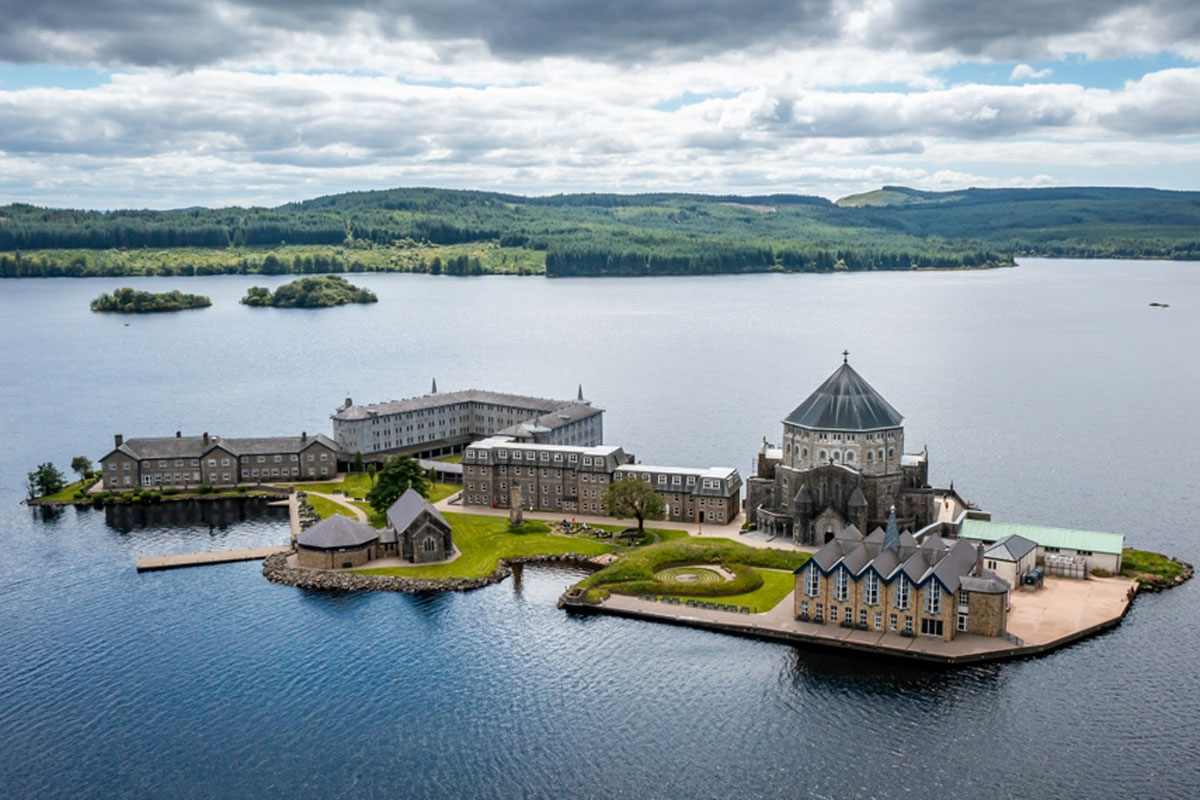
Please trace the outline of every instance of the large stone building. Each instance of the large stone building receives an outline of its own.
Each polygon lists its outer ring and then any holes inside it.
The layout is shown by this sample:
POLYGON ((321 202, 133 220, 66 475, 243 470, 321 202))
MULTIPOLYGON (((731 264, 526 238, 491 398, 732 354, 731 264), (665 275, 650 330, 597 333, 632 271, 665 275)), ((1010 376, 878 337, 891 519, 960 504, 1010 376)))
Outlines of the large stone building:
POLYGON ((110 491, 140 488, 193 487, 201 485, 224 486, 240 483, 272 482, 331 478, 337 473, 337 447, 333 441, 322 434, 310 437, 306 433, 291 437, 225 438, 205 433, 201 436, 183 436, 178 432, 172 437, 155 437, 124 440, 121 434, 114 435, 114 448, 100 459, 104 488, 110 491))
POLYGON ((893 506, 900 528, 915 531, 943 518, 953 518, 965 505, 952 489, 934 489, 927 484, 927 451, 905 455, 903 417, 845 361, 841 366, 783 421, 782 441, 778 446, 764 441, 758 455, 756 475, 747 481, 746 517, 761 529, 805 545, 826 543, 851 524, 859 530, 871 530, 884 524, 893 506))
POLYGON ((350 398, 332 414, 334 438, 343 453, 350 458, 357 453, 370 460, 396 453, 408 453, 423 457, 433 457, 459 451, 470 442, 495 434, 504 434, 520 441, 588 447, 598 445, 603 441, 602 409, 594 407, 584 398, 581 386, 574 401, 556 400, 470 389, 438 394, 435 382, 431 393, 425 396, 368 405, 354 405, 350 398))
POLYGON ((736 469, 727 467, 703 469, 636 465, 621 447, 612 445, 580 446, 526 443, 510 436, 494 436, 472 444, 464 452, 463 505, 511 507, 514 490, 519 495, 521 507, 530 510, 601 515, 605 514, 602 498, 605 489, 615 480, 644 480, 663 497, 665 516, 670 520, 727 523, 739 514, 742 481, 736 469))
POLYGON ((315 569, 342 569, 359 567, 381 556, 380 532, 371 526, 338 514, 334 514, 303 531, 296 537, 297 562, 299 566, 315 569))
POLYGON ((425 563, 447 560, 454 552, 451 526, 438 510, 416 491, 410 488, 387 509, 387 524, 380 535, 383 556, 395 556, 414 563, 425 563))
POLYGON ((944 540, 935 534, 926 535, 920 543, 909 533, 900 534, 894 514, 890 514, 885 529, 877 529, 866 538, 853 526, 848 526, 823 545, 796 573, 795 613, 798 620, 911 636, 922 635, 950 641, 959 632, 997 637, 1005 632, 1010 584, 984 568, 983 547, 965 540, 944 540))

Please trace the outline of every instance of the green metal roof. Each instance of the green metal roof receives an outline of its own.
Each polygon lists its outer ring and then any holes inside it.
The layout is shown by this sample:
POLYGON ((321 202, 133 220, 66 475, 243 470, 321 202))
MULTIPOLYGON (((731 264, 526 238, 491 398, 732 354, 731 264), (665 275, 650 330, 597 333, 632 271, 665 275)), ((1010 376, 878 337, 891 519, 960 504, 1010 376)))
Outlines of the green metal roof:
POLYGON ((1040 546, 1121 555, 1124 537, 1118 534, 1077 530, 1012 523, 1005 523, 968 519, 963 520, 959 534, 960 538, 994 542, 1014 533, 1031 540, 1040 546))

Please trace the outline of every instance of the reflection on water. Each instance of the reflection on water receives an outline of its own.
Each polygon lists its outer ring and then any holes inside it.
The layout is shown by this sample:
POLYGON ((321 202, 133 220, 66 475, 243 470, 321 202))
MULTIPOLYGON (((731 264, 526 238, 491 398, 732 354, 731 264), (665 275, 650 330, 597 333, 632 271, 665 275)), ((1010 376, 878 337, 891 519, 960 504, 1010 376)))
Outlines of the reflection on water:
POLYGON ((105 523, 111 528, 126 533, 136 529, 174 527, 202 527, 212 529, 224 529, 241 522, 254 519, 288 519, 289 512, 287 506, 271 505, 273 501, 260 497, 231 497, 210 500, 194 499, 147 504, 109 504, 104 507, 105 523))

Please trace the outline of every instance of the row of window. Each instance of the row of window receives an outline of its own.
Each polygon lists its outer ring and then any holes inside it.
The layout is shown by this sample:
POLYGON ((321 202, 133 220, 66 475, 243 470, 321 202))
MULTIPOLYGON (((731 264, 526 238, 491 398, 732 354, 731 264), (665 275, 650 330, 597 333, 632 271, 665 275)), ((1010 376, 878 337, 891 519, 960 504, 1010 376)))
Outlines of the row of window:
MULTIPOLYGON (((911 582, 907 575, 901 574, 896 579, 893 594, 893 607, 902 610, 909 609, 911 582)), ((862 603, 872 606, 879 604, 879 576, 872 571, 868 571, 862 580, 862 603)), ((834 572, 834 599, 843 603, 849 599, 851 577, 847 568, 841 567, 834 572)), ((942 586, 935 581, 930 581, 925 588, 925 609, 928 614, 941 614, 942 586)), ((820 596, 821 590, 821 573, 816 567, 810 567, 806 572, 805 594, 810 597, 820 596)), ((966 592, 959 592, 959 605, 967 605, 966 592)))
MULTIPOLYGON (((944 623, 941 619, 922 618, 920 622, 921 635, 941 638, 944 633, 944 623)), ((855 621, 853 609, 849 607, 841 608, 830 604, 828 622, 836 623, 840 621, 853 625, 855 621)), ((872 628, 877 631, 883 631, 883 612, 876 611, 872 613, 870 620, 872 628)), ((889 630, 894 633, 901 631, 901 623, 899 614, 889 614, 889 630)), ((821 624, 826 621, 821 603, 816 603, 812 620, 821 624)), ((906 615, 903 619, 903 632, 910 635, 914 632, 913 617, 906 615)), ((857 621, 858 626, 864 628, 868 626, 868 611, 860 608, 857 621)), ((957 630, 964 633, 967 629, 967 614, 959 613, 957 621, 957 630)), ((809 601, 801 601, 801 615, 809 616, 809 601)))

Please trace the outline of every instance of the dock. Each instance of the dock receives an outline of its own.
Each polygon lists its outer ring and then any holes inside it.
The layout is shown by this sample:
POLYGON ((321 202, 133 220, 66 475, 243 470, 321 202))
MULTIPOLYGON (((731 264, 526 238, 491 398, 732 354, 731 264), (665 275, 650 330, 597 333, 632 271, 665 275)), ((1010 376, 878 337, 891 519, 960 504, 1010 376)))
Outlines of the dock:
POLYGON ((270 555, 289 551, 291 546, 266 546, 254 548, 191 553, 140 558, 136 562, 137 572, 172 569, 185 567, 265 559, 270 555))

